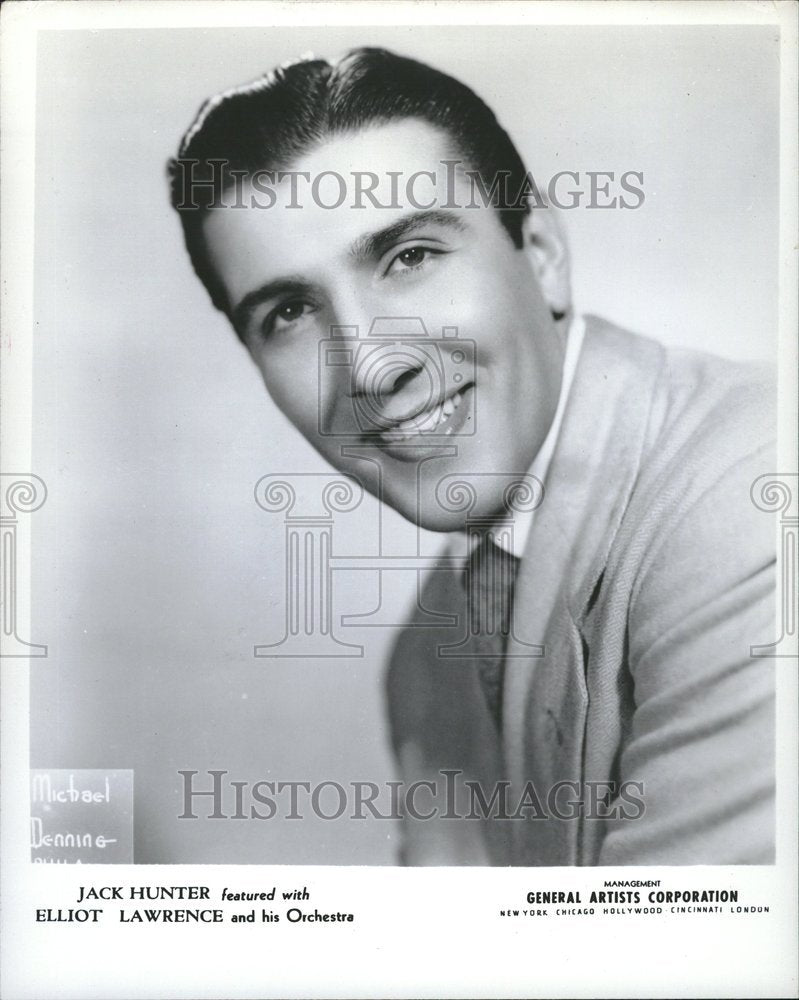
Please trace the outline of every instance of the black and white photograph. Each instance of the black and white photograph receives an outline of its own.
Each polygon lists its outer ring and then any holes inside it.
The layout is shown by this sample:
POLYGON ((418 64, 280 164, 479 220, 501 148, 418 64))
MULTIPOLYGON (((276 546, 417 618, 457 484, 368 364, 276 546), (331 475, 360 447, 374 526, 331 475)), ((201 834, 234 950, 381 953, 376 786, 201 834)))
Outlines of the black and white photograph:
POLYGON ((366 954, 362 981, 348 969, 199 979, 184 969, 117 980, 108 959, 95 979, 14 972, 9 996, 661 995, 794 995, 797 595, 795 111, 785 47, 796 44, 794 4, 81 4, 66 2, 3 6, 4 93, 2 601, 5 840, 36 891, 4 872, 4 899, 30 892, 21 939, 41 948, 142 949, 147 938, 215 951, 234 934, 241 956, 259 940, 323 966, 326 953, 366 954), (457 921, 484 921, 499 974, 436 970, 381 978, 372 932, 411 949, 446 923, 439 941, 481 946, 457 921), (598 985, 557 969, 556 952, 597 935, 585 955, 628 933, 645 950, 674 939, 671 957, 598 985), (694 952, 705 934, 730 966, 673 969, 672 957, 694 952), (548 971, 523 971, 526 938, 548 971))

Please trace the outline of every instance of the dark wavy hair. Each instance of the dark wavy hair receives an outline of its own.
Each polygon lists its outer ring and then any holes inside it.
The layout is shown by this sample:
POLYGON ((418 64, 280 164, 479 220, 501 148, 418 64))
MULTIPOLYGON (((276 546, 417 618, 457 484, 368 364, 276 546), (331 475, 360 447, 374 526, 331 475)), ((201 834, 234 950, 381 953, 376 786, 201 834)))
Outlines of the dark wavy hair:
MULTIPOLYGON (((332 135, 405 119, 420 119, 448 134, 457 152, 486 185, 504 174, 509 191, 522 191, 527 171, 517 150, 489 107, 469 88, 453 78, 422 63, 379 48, 357 48, 335 63, 315 58, 304 58, 281 66, 253 82, 237 86, 206 101, 180 143, 178 156, 169 162, 171 203, 180 215, 186 246, 196 273, 208 290, 217 309, 227 310, 225 295, 208 261, 202 231, 203 217, 215 195, 204 188, 205 200, 188 207, 184 202, 185 167, 190 167, 193 184, 212 181, 219 173, 215 163, 246 176, 257 172, 287 170, 298 158, 332 135)), ((515 246, 521 247, 523 217, 530 209, 526 201, 513 207, 494 206, 515 246)))

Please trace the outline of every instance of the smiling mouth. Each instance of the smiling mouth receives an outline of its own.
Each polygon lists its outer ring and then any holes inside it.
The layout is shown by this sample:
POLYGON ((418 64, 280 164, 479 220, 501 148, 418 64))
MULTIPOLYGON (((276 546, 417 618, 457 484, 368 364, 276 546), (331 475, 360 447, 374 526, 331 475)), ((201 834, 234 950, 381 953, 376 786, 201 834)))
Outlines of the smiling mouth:
POLYGON ((415 414, 411 417, 398 422, 383 430, 377 436, 378 440, 386 444, 412 441, 422 435, 437 434, 449 435, 465 415, 466 407, 464 397, 467 391, 471 388, 471 384, 455 391, 439 402, 415 414))

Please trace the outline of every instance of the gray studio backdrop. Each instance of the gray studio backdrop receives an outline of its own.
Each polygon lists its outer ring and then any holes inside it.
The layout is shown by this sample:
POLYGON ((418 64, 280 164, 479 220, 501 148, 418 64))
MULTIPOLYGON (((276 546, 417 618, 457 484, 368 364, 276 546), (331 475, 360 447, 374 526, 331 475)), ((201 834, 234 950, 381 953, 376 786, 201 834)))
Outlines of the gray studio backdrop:
MULTIPOLYGON (((337 54, 356 44, 382 45, 431 62, 471 84, 500 115, 538 180, 559 171, 643 171, 646 201, 637 211, 575 209, 561 213, 571 241, 577 305, 664 341, 738 357, 773 358, 776 336, 777 131, 776 33, 764 28, 425 28, 79 31, 43 34, 38 53, 36 200, 34 471, 46 481, 50 493, 34 524, 34 641, 48 643, 49 657, 32 663, 31 762, 33 767, 130 768, 135 771, 135 857, 138 862, 394 863, 398 831, 392 821, 181 821, 180 769, 224 769, 236 780, 385 781, 394 778, 381 689, 391 629, 349 630, 366 651, 360 660, 255 660, 253 645, 280 639, 283 613, 283 521, 255 505, 252 486, 265 473, 326 471, 322 462, 277 413, 240 345, 191 272, 167 198, 165 164, 203 98, 301 53, 337 54)), ((336 552, 370 554, 378 543, 377 504, 370 499, 337 523, 336 552)), ((368 613, 376 604, 377 574, 340 574, 336 610, 368 613)), ((387 512, 382 528, 398 544, 417 545, 414 529, 387 512)), ((411 577, 389 611, 399 619, 414 582, 411 577)), ((427 552, 442 542, 432 534, 419 542, 427 552)))

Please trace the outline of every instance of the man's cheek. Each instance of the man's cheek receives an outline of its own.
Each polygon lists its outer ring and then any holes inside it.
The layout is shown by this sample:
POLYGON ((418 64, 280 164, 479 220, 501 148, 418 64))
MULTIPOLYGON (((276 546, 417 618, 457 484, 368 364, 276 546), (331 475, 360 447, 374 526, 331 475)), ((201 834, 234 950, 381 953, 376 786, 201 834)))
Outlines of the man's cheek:
POLYGON ((494 302, 492 297, 478 282, 469 287, 460 286, 450 291, 445 301, 439 303, 426 322, 428 330, 432 337, 437 339, 442 336, 442 328, 455 328, 458 339, 468 343, 478 365, 492 354, 495 349, 494 342, 497 338, 502 319, 501 310, 494 302))
POLYGON ((319 422, 318 397, 318 386, 315 380, 311 385, 276 377, 274 372, 267 373, 262 371, 264 383, 268 394, 273 402, 288 420, 307 438, 313 438, 316 434, 319 422))

